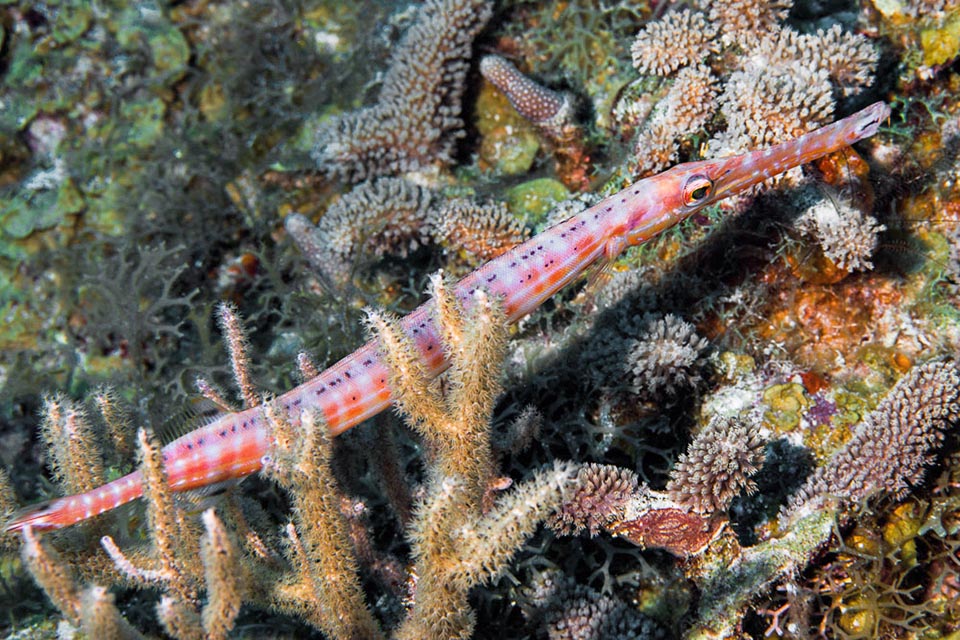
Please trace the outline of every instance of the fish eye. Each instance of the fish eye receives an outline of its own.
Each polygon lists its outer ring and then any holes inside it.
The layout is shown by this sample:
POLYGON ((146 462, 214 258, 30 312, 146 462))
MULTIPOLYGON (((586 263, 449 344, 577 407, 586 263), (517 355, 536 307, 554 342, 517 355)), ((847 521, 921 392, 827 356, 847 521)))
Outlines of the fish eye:
POLYGON ((710 179, 702 175, 695 175, 688 178, 683 188, 683 203, 689 206, 698 204, 706 198, 712 193, 713 183, 710 179))

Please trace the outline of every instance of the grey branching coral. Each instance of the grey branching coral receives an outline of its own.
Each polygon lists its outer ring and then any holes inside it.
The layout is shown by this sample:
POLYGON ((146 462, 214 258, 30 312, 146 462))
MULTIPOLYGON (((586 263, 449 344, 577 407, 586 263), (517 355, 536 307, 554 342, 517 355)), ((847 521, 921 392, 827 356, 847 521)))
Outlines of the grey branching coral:
POLYGON ((817 469, 791 501, 784 513, 785 517, 801 516, 833 499, 856 501, 884 492, 899 494, 922 481, 926 467, 934 460, 936 447, 943 438, 946 430, 960 419, 960 369, 954 362, 932 362, 915 367, 892 389, 876 409, 867 415, 857 426, 850 441, 823 466, 817 469))
POLYGON ((435 190, 415 184, 403 178, 383 177, 362 183, 333 203, 315 227, 303 215, 291 214, 285 219, 285 228, 312 268, 338 286, 346 283, 354 269, 365 260, 390 255, 403 257, 422 246, 434 244, 463 253, 468 262, 484 262, 524 241, 529 235, 527 229, 500 202, 480 203, 467 198, 446 199, 435 190))
POLYGON ((288 216, 285 223, 288 232, 313 267, 336 283, 341 284, 347 280, 359 256, 379 256, 391 254, 403 257, 410 251, 430 242, 433 228, 431 207, 437 195, 431 190, 401 178, 384 177, 365 182, 343 196, 330 207, 315 227, 305 218, 297 214, 288 216))
POLYGON ((659 317, 648 313, 644 318, 645 328, 639 338, 633 341, 627 357, 633 376, 633 387, 636 392, 652 397, 665 394, 668 399, 675 399, 682 391, 694 389, 699 383, 706 360, 707 340, 697 334, 694 326, 671 314, 659 317))
POLYGON ((639 173, 655 171, 676 158, 672 148, 677 137, 700 130, 719 110, 727 127, 707 144, 707 157, 721 157, 791 139, 832 119, 834 107, 832 93, 835 86, 843 96, 855 94, 871 83, 879 56, 863 36, 843 32, 838 25, 809 34, 801 34, 781 24, 793 3, 786 0, 740 0, 725 3, 703 1, 695 3, 701 12, 685 8, 668 14, 639 33, 633 45, 633 63, 642 73, 674 78, 663 105, 653 112, 637 143, 639 173), (714 76, 700 72, 684 80, 682 72, 708 62, 714 76), (681 99, 688 105, 681 111, 671 106, 681 99))
POLYGON ((485 25, 491 14, 490 2, 482 0, 427 0, 418 12, 417 18, 395 49, 376 103, 335 118, 320 128, 316 135, 313 156, 322 172, 357 182, 372 176, 395 174, 427 168, 436 163, 450 163, 455 138, 462 137, 461 102, 473 39, 485 25))
POLYGON ((879 242, 879 235, 886 227, 878 223, 874 217, 864 214, 844 199, 836 200, 824 199, 809 207, 797 220, 796 225, 800 231, 815 238, 825 255, 839 268, 848 271, 869 270, 873 268, 871 258, 879 242))
POLYGON ((585 529, 589 531, 591 536, 595 536, 606 526, 622 518, 628 502, 638 490, 638 477, 632 471, 614 466, 591 463, 581 467, 569 497, 551 519, 550 524, 558 533, 566 535, 576 534, 585 529))
POLYGON ((756 490, 756 485, 751 478, 759 469, 763 462, 765 444, 755 424, 750 421, 736 419, 715 420, 705 426, 695 437, 685 453, 681 455, 671 473, 667 488, 669 495, 680 504, 699 514, 708 515, 724 511, 741 491, 746 490, 749 494, 756 490))
POLYGON ((655 172, 665 168, 679 158, 674 140, 685 133, 703 127, 712 115, 712 108, 717 96, 716 79, 711 70, 703 64, 682 68, 676 75, 673 86, 663 100, 658 103, 646 127, 639 135, 635 145, 635 153, 647 172, 655 172))
POLYGON ((913 368, 887 395, 881 403, 856 426, 852 439, 823 466, 819 467, 781 513, 777 527, 784 534, 743 550, 733 563, 717 563, 701 582, 700 627, 694 631, 723 635, 732 634, 741 622, 743 611, 751 597, 777 580, 794 573, 835 535, 837 510, 852 502, 862 501, 884 492, 899 494, 920 482, 946 431, 960 419, 960 369, 955 362, 930 362, 913 368))
POLYGON ((787 15, 793 3, 793 0, 730 0, 718 3, 707 0, 697 0, 696 4, 709 15, 711 22, 719 26, 719 31, 723 44, 727 46, 744 43, 779 30, 779 24, 787 15))
POLYGON ((463 251, 469 262, 476 263, 484 262, 496 257, 524 241, 529 237, 529 232, 503 204, 495 202, 481 204, 465 198, 455 198, 441 205, 435 212, 435 241, 451 251, 463 251))

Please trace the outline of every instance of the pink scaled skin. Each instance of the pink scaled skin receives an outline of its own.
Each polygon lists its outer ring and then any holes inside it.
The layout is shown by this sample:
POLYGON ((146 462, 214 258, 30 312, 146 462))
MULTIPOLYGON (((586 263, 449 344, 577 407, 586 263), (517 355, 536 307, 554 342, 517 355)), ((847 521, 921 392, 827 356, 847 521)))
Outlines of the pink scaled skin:
MULTIPOLYGON (((774 147, 728 158, 687 163, 635 183, 577 215, 554 226, 479 268, 456 284, 454 292, 463 305, 469 307, 478 289, 500 298, 510 323, 528 314, 596 262, 616 258, 626 247, 643 243, 709 205, 750 188, 768 178, 872 136, 891 112, 885 104, 879 102, 835 123, 774 147)), ((170 487, 178 492, 257 473, 272 441, 262 406, 239 412, 226 414, 166 445, 162 450, 170 487)), ((391 402, 387 370, 378 357, 378 344, 373 340, 312 379, 273 401, 297 425, 302 409, 313 408, 321 411, 334 436, 383 411, 391 402)), ((29 526, 36 530, 63 528, 96 516, 142 496, 142 477, 137 471, 87 493, 63 497, 28 508, 5 525, 8 532, 29 526)), ((403 329, 414 342, 431 376, 440 375, 447 367, 434 323, 433 302, 424 303, 402 320, 403 329)))

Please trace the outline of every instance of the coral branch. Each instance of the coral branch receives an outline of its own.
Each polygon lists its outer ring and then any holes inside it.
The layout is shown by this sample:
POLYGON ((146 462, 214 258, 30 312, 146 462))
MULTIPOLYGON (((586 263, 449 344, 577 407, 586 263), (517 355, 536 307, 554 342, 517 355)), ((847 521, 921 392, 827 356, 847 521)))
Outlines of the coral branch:
POLYGON ((201 551, 205 573, 207 600, 201 615, 202 626, 206 633, 207 640, 226 640, 238 614, 244 593, 245 578, 242 574, 238 551, 223 524, 211 508, 202 514, 203 523, 206 531, 201 544, 201 551))
POLYGON ((299 429, 295 429, 276 408, 268 405, 268 418, 277 436, 265 471, 290 492, 297 523, 289 525, 287 530, 295 576, 295 582, 276 585, 274 597, 280 607, 305 619, 335 639, 376 638, 382 636, 379 627, 366 606, 349 535, 349 525, 339 511, 343 497, 330 468, 332 445, 326 424, 313 411, 306 411, 300 416, 299 429))
POLYGON ((322 171, 353 181, 359 181, 371 176, 394 174, 426 168, 435 163, 447 164, 451 159, 454 140, 462 135, 461 102, 472 42, 491 15, 490 3, 482 0, 427 0, 418 11, 417 18, 395 49, 377 103, 331 120, 317 132, 313 156, 322 171))
POLYGON ((50 456, 50 468, 65 494, 80 493, 92 490, 105 483, 103 455, 93 431, 87 421, 83 407, 60 395, 55 395, 45 399, 42 429, 50 456))
POLYGON ((250 361, 247 354, 248 340, 235 307, 227 303, 220 303, 217 314, 224 341, 228 350, 234 379, 241 393, 245 408, 254 407, 260 405, 260 399, 251 380, 250 371, 250 361))
POLYGON ((480 73, 490 82, 504 93, 516 111, 533 124, 556 137, 565 125, 569 124, 572 108, 568 96, 551 90, 535 82, 520 72, 512 63, 499 55, 485 55, 480 62, 480 73))
POLYGON ((22 559, 37 582, 57 608, 75 625, 79 625, 81 618, 80 594, 74 583, 74 579, 69 569, 69 565, 53 550, 37 537, 30 526, 23 529, 24 544, 21 551, 22 559))
POLYGON ((845 501, 858 501, 875 495, 881 491, 900 495, 923 480, 926 467, 934 460, 936 446, 941 442, 947 429, 960 419, 960 369, 954 362, 931 362, 914 368, 891 390, 878 407, 860 422, 849 442, 811 476, 781 515, 782 523, 808 514, 839 498, 845 501))

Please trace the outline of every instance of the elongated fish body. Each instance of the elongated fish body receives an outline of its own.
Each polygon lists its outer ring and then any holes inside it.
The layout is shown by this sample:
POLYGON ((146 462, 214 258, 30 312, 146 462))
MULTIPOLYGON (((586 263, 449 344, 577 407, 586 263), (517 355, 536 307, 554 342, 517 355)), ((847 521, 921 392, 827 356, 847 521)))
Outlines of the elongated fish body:
MULTIPOLYGON (((872 136, 891 111, 884 103, 877 103, 857 113, 791 141, 762 150, 728 158, 687 163, 635 183, 569 219, 554 226, 480 267, 457 283, 453 291, 465 308, 471 305, 474 292, 480 289, 500 298, 508 320, 515 323, 599 261, 613 259, 627 247, 643 243, 710 204, 743 191, 771 177, 872 136)), ((262 459, 272 442, 263 406, 239 412, 226 414, 164 446, 163 455, 170 487, 178 492, 253 474, 262 468, 262 459)), ((334 436, 383 411, 390 404, 389 373, 378 357, 378 344, 373 340, 312 379, 274 400, 296 425, 302 409, 313 408, 321 412, 334 436)), ((6 525, 7 532, 29 526, 36 530, 61 528, 80 522, 141 497, 143 491, 141 473, 135 472, 86 493, 59 498, 24 510, 6 525)), ((434 322, 433 302, 425 302, 401 321, 404 331, 412 339, 431 376, 440 375, 447 367, 434 322)))

